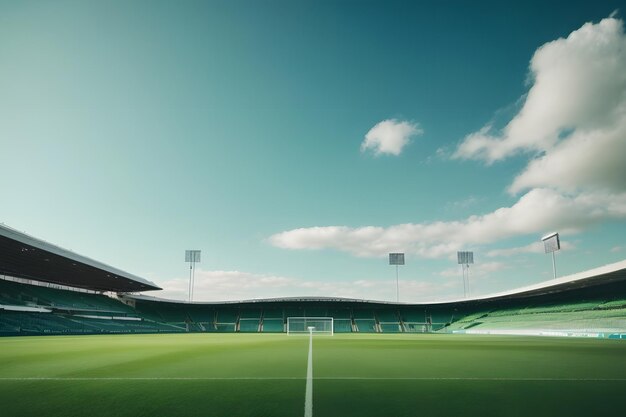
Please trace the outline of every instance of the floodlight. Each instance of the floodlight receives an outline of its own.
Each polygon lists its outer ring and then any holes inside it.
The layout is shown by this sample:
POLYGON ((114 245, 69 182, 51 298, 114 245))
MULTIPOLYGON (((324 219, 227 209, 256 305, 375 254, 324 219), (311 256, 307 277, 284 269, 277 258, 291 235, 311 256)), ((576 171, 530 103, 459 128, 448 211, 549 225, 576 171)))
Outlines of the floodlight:
POLYGON ((199 250, 186 250, 185 253, 185 262, 200 262, 201 255, 201 251, 199 250))
POLYGON ((467 297, 470 288, 469 283, 469 265, 474 263, 473 255, 473 251, 457 251, 457 261, 462 267, 462 277, 463 281, 464 297, 467 297))
POLYGON ((458 264, 463 264, 467 265, 472 264, 474 263, 473 256, 473 252, 469 251, 458 251, 457 254, 458 264))
POLYGON ((389 253, 389 264, 392 265, 405 265, 405 262, 404 253, 389 253))
POLYGON ((544 236, 541 240, 544 242, 544 247, 545 253, 552 253, 553 272, 553 276, 556 280, 556 271, 555 252, 560 250, 560 243, 559 234, 556 232, 544 236))
POLYGON ((397 302, 399 302, 399 277, 398 266, 403 265, 405 265, 405 258, 404 253, 389 253, 389 265, 395 265, 396 267, 396 272, 397 302))
POLYGON ((545 253, 551 253, 560 250, 560 243, 559 234, 557 233, 553 233, 542 237, 542 239, 541 239, 544 243, 544 247, 545 253))

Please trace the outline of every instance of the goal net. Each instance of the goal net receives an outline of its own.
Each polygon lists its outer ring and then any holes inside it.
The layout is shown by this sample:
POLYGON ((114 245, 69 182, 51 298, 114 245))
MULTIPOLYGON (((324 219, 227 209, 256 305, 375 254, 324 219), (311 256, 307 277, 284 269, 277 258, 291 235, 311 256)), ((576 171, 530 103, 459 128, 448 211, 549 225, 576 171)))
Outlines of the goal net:
POLYGON ((308 333, 318 334, 333 335, 333 317, 287 317, 287 332, 289 335, 296 334, 310 334, 308 333))

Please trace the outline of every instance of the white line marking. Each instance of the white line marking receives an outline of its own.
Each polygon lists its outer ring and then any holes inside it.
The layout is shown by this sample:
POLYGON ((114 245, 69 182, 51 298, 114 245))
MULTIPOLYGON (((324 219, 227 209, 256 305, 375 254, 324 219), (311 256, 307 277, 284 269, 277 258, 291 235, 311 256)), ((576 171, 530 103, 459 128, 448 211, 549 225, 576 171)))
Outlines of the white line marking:
POLYGON ((389 381, 398 380, 429 381, 522 381, 599 381, 622 381, 626 382, 626 378, 567 378, 535 377, 522 378, 510 377, 317 377, 313 379, 322 380, 391 380, 389 381))
POLYGON ((244 380, 303 380, 303 377, 0 377, 0 381, 161 381, 159 380, 168 381, 226 381, 231 380, 235 381, 244 380))
MULTIPOLYGON (((506 381, 521 382, 528 381, 532 382, 539 381, 551 381, 560 382, 564 381, 599 382, 626 382, 626 378, 551 378, 533 377, 525 378, 503 377, 368 377, 346 376, 340 376, 338 377, 312 377, 311 380, 339 380, 372 381, 382 380, 387 381, 392 381, 396 380, 401 381, 506 381)), ((261 381, 274 380, 307 380, 310 378, 296 377, 247 377, 242 377, 0 377, 0 381, 162 381, 222 381, 257 380, 261 381)), ((312 393, 312 382, 311 384, 311 395, 312 393)))
POLYGON ((305 417, 313 417, 313 378, 312 355, 312 330, 310 334, 309 350, 308 355, 307 376, 306 380, 305 399, 305 417))

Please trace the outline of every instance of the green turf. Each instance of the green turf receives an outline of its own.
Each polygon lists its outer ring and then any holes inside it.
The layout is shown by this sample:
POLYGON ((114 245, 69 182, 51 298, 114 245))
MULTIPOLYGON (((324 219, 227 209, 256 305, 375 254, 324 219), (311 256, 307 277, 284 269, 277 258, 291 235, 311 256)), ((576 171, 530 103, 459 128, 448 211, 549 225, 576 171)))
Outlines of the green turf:
MULTIPOLYGON (((623 394, 626 390, 626 342, 614 340, 448 335, 372 335, 315 336, 313 346, 313 415, 317 417, 338 416, 588 416, 616 416, 624 414, 623 394)), ((308 337, 259 334, 190 334, 185 335, 142 335, 31 337, 0 338, 0 416, 152 416, 303 416, 308 337)))

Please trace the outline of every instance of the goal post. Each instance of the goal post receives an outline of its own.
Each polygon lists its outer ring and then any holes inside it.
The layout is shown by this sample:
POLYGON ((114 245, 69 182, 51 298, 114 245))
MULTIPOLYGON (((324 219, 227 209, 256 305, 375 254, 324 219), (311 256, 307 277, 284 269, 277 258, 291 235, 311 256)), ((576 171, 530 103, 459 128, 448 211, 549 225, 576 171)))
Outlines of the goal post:
POLYGON ((296 335, 298 334, 305 335, 311 334, 330 335, 334 335, 334 323, 332 317, 287 317, 287 335, 296 335))

